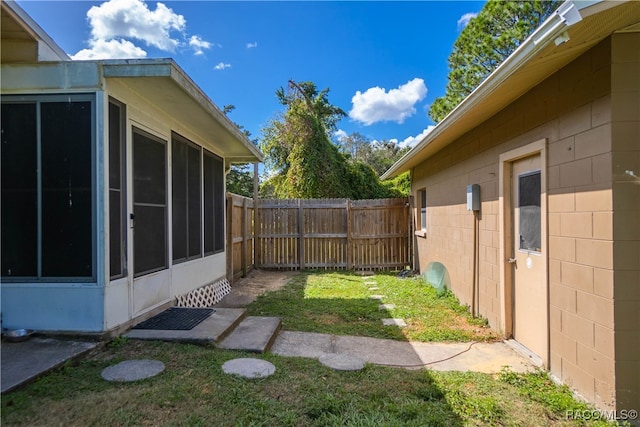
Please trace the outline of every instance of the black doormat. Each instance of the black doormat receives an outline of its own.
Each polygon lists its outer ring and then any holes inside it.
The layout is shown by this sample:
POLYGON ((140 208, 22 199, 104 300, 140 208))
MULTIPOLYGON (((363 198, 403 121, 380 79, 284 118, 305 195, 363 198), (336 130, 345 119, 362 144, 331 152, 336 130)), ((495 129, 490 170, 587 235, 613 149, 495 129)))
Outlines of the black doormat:
POLYGON ((172 307, 155 316, 136 325, 131 329, 162 330, 190 330, 196 326, 211 315, 216 310, 209 308, 194 308, 172 307))

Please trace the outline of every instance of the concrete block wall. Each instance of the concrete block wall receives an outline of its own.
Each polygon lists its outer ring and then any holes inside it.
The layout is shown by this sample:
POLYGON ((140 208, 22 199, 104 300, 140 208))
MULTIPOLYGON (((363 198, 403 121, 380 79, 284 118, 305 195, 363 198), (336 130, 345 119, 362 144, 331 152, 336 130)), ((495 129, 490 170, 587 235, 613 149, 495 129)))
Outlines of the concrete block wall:
POLYGON ((496 330, 503 327, 500 267, 498 252, 502 238, 498 231, 498 172, 500 154, 544 138, 547 142, 549 302, 550 371, 600 408, 607 409, 626 407, 638 409, 637 398, 639 376, 640 298, 638 265, 640 222, 638 195, 640 185, 629 185, 629 174, 618 183, 616 159, 624 157, 625 168, 640 169, 638 165, 638 80, 627 82, 638 69, 638 61, 629 61, 628 38, 638 39, 637 32, 608 38, 531 90, 508 107, 413 170, 412 191, 425 188, 427 193, 427 234, 416 239, 420 269, 432 261, 439 261, 447 267, 452 281, 452 289, 464 304, 471 304, 473 276, 473 214, 466 210, 465 187, 469 184, 481 184, 482 209, 479 224, 479 311, 496 330), (618 237, 630 230, 624 241, 618 237), (615 397, 626 395, 624 403, 615 397))
POLYGON ((613 291, 615 300, 614 322, 616 393, 617 405, 618 409, 631 409, 640 410, 640 149, 640 33, 614 33, 612 40, 612 67, 611 112, 612 147, 610 167, 612 172, 613 188, 613 226, 611 232, 614 240, 613 253, 613 280, 615 284, 613 291))

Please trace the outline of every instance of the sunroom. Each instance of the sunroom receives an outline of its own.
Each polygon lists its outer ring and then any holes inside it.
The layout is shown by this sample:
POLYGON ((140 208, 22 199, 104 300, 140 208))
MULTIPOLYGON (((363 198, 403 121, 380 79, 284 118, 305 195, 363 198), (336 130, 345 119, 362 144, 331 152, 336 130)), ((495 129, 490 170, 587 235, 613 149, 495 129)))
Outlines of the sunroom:
MULTIPOLYGON (((177 297, 202 286, 226 279, 225 227, 225 174, 233 163, 261 162, 262 154, 171 59, 71 61, 58 54, 59 60, 20 60, 13 62, 2 57, 2 198, 1 311, 3 328, 25 328, 54 332, 103 333, 127 327, 135 320, 171 303, 177 297)), ((8 10, 3 7, 3 27, 8 10)))

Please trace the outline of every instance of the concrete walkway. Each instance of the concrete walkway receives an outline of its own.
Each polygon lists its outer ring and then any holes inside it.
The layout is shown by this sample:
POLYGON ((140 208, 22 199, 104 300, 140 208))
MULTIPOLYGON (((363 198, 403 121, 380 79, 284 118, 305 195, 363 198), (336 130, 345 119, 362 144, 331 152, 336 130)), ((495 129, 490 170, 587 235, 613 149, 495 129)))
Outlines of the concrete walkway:
POLYGON ((497 373, 506 365, 515 372, 523 372, 534 369, 535 365, 525 356, 516 351, 508 344, 504 342, 480 343, 427 343, 399 341, 364 337, 346 336, 303 332, 281 331, 271 349, 272 353, 284 356, 319 358, 327 354, 335 353, 358 357, 369 363, 379 365, 418 369, 426 368, 442 371, 452 370, 497 373))
MULTIPOLYGON (((281 356, 294 357, 320 358, 329 355, 343 355, 361 359, 372 364, 418 369, 475 371, 491 373, 498 372, 506 365, 514 371, 521 372, 535 368, 535 361, 521 352, 513 350, 516 346, 503 342, 483 343, 426 343, 397 341, 372 338, 289 331, 280 331, 271 348, 272 352, 281 356)), ((61 365, 68 360, 80 357, 100 344, 89 341, 35 337, 23 343, 1 343, 1 392, 5 393, 36 378, 44 373, 61 365)), ((258 294, 283 287, 291 273, 255 271, 247 278, 239 282, 216 308, 221 312, 223 307, 242 307, 252 301, 258 294)), ((190 331, 178 331, 182 334, 177 341, 185 340, 194 343, 212 344, 211 334, 204 334, 197 327, 190 331)))

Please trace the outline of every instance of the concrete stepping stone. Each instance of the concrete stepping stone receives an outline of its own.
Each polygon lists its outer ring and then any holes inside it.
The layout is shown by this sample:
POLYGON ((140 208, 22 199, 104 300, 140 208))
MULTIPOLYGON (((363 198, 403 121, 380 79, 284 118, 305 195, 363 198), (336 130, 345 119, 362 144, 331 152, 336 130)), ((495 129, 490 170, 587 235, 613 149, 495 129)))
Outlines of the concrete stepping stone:
POLYGON ((222 365, 223 373, 238 375, 247 378, 262 378, 267 377, 275 373, 276 368, 272 363, 260 359, 252 358, 239 358, 237 359, 233 359, 226 362, 222 365))
POLYGON ((325 366, 329 367, 335 370, 348 371, 353 371, 362 370, 365 365, 365 361, 358 357, 349 355, 342 353, 328 353, 319 357, 319 362, 325 366))
POLYGON ((101 373, 102 378, 107 381, 122 382, 127 382, 140 380, 156 376, 157 375, 165 370, 165 364, 157 360, 139 359, 137 360, 127 360, 106 368, 101 373))
POLYGON ((374 281, 365 281, 364 284, 367 285, 375 285, 378 283, 374 281))
POLYGON ((277 317, 248 316, 217 346, 226 349, 243 350, 252 352, 261 353, 268 351, 275 339, 281 327, 281 319, 277 317))
POLYGON ((378 307, 380 311, 385 310, 391 310, 396 308, 395 304, 388 303, 390 304, 382 304, 378 307))
POLYGON ((372 295, 371 294, 370 299, 375 300, 381 300, 386 296, 382 295, 372 295))
POLYGON ((406 322, 402 319, 392 318, 388 319, 382 319, 382 322, 384 326, 395 326, 400 327, 402 328, 407 326, 406 322))
POLYGON ((363 278, 368 279, 366 278, 371 278, 375 277, 375 275, 373 271, 360 271, 356 273, 361 276, 366 276, 363 278))
POLYGON ((379 287, 371 287, 367 289, 370 291, 375 291, 379 290, 379 287))

